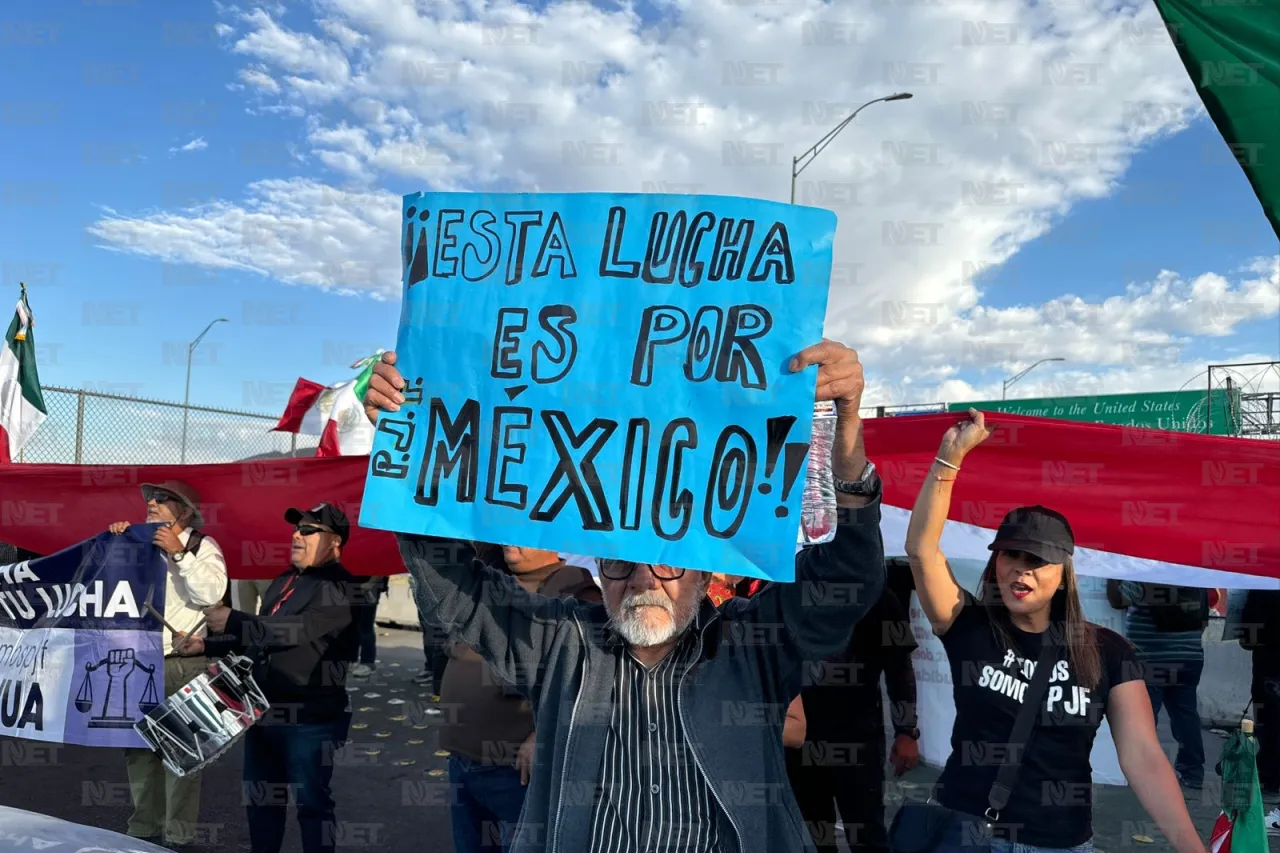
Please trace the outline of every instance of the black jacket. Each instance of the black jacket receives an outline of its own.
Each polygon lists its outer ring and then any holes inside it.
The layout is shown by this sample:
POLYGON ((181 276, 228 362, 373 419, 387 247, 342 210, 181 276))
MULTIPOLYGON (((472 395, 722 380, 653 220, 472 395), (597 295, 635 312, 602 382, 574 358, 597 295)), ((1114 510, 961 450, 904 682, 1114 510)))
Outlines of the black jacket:
MULTIPOLYGON (((697 635, 700 656, 681 673, 676 695, 690 753, 708 781, 722 817, 721 849, 728 853, 813 853, 814 845, 787 782, 782 733, 786 708, 801 689, 805 661, 822 660, 847 648, 855 625, 883 592, 885 570, 878 499, 862 508, 839 507, 835 538, 796 554, 796 583, 769 583, 751 599, 732 598, 718 608, 705 596, 691 628, 697 635)), ((572 853, 590 848, 595 799, 625 643, 609 630, 606 607, 573 598, 554 599, 526 591, 494 567, 471 563, 469 550, 437 538, 398 533, 404 564, 415 577, 422 620, 442 626, 451 641, 472 647, 485 660, 496 677, 518 688, 535 710, 536 757, 518 829, 510 848, 513 853, 572 853)))
POLYGON ((332 562, 300 572, 292 568, 278 577, 265 593, 258 616, 232 610, 224 634, 205 640, 206 654, 214 658, 235 652, 244 654, 255 661, 253 677, 272 706, 271 719, 302 722, 328 720, 348 710, 346 683, 348 665, 357 659, 358 639, 351 612, 352 602, 359 603, 358 583, 339 562, 332 562))
POLYGON ((1280 659, 1280 592, 1272 590, 1249 590, 1241 619, 1243 632, 1240 644, 1243 648, 1257 653, 1261 656, 1274 660, 1280 659))

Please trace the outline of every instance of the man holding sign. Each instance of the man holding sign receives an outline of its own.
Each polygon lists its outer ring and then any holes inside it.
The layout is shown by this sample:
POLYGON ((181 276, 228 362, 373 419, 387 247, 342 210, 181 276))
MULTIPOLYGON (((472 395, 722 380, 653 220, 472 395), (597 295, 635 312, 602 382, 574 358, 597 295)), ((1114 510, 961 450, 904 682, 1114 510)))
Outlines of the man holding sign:
MULTIPOLYGON (((404 562, 417 581, 423 618, 447 631, 450 640, 472 646, 501 678, 527 695, 537 712, 535 765, 512 851, 619 853, 635 850, 678 850, 690 853, 812 850, 812 844, 787 782, 781 730, 788 705, 800 692, 803 663, 825 659, 848 646, 854 625, 879 597, 884 581, 883 547, 879 531, 881 482, 865 455, 859 413, 864 377, 855 351, 826 340, 802 351, 787 365, 792 374, 817 365, 817 400, 835 400, 838 417, 831 458, 840 522, 833 541, 804 550, 795 557, 796 583, 771 583, 752 599, 733 599, 716 608, 706 597, 711 570, 616 559, 600 559, 604 606, 543 597, 520 589, 495 568, 463 559, 464 550, 445 538, 399 534, 404 562)), ((390 351, 376 367, 365 401, 370 419, 399 410, 407 386, 390 351)))

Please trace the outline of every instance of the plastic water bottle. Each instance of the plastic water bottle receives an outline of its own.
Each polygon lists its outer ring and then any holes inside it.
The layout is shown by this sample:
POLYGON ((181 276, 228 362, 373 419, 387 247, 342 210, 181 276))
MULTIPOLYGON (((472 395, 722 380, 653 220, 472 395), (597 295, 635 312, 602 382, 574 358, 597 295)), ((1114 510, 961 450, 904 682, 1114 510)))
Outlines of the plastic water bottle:
POLYGON ((835 405, 827 401, 815 404, 812 435, 808 458, 805 484, 802 495, 802 514, 798 540, 799 545, 814 545, 830 541, 835 535, 837 521, 836 496, 832 475, 831 460, 836 421, 835 405))

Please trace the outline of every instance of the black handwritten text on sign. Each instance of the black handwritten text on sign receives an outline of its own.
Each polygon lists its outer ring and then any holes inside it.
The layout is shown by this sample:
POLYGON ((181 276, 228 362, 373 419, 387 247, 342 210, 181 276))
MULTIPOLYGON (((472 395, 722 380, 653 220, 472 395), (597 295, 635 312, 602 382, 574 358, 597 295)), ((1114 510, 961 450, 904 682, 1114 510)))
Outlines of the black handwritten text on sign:
POLYGON ((826 211, 737 198, 592 194, 562 195, 421 194, 405 197, 401 240, 405 293, 397 350, 409 385, 405 407, 380 419, 360 521, 368 526, 783 578, 791 576, 801 477, 812 415, 813 370, 791 376, 784 367, 792 354, 821 338, 836 218, 826 211))

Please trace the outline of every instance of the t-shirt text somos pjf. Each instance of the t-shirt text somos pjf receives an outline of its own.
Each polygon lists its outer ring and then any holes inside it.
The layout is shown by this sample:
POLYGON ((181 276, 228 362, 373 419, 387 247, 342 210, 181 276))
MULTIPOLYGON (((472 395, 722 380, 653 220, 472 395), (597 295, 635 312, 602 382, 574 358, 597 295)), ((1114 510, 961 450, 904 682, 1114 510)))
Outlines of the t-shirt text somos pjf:
MULTIPOLYGON (((1017 843, 1062 848, 1080 845, 1092 838, 1092 776, 1090 754, 1112 687, 1143 677, 1134 648, 1116 632, 1094 625, 1101 661, 1101 683, 1090 687, 1079 683, 1064 648, 1056 662, 1009 803, 999 816, 1000 834, 1017 843)), ((937 801, 952 809, 980 817, 988 809, 988 794, 1001 764, 1009 759, 1008 741, 1040 655, 1042 635, 1011 629, 1012 649, 997 639, 986 608, 966 592, 965 606, 941 639, 948 656, 953 682, 956 717, 951 740, 952 751, 938 785, 937 801)))

